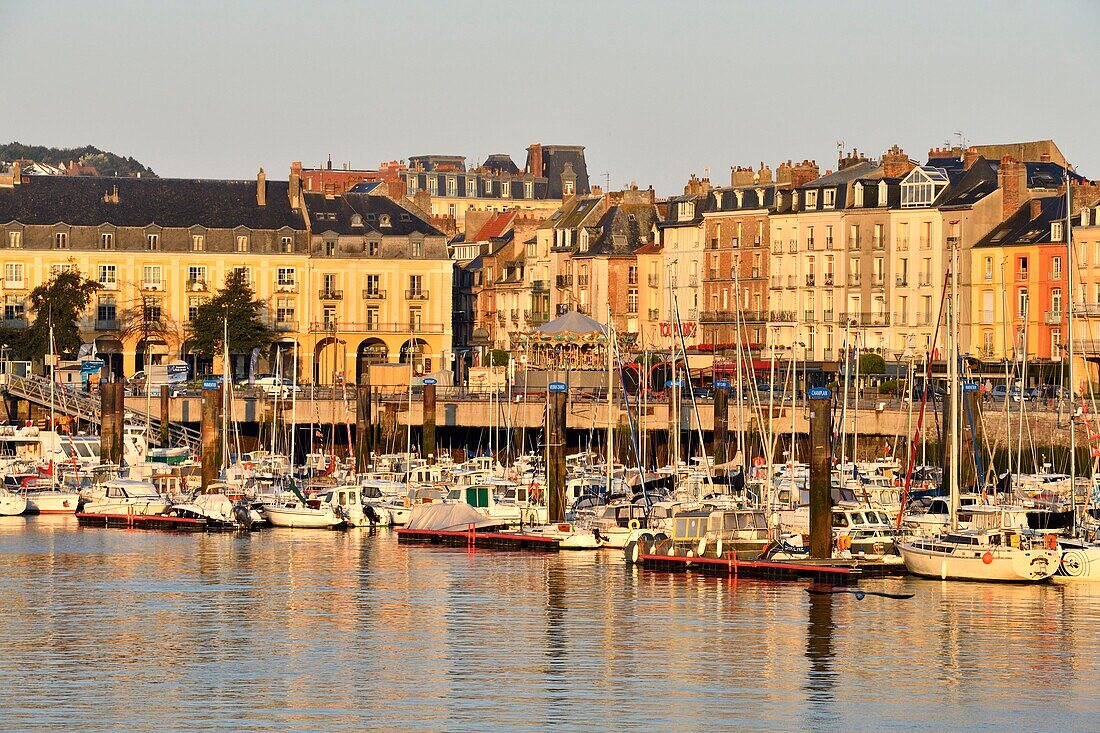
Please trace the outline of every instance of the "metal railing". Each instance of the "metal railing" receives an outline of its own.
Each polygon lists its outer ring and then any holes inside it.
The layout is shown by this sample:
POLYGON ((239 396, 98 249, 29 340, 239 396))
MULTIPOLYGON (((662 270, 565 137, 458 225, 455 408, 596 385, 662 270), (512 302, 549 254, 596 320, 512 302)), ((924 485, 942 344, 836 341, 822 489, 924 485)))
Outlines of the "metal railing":
MULTIPOLYGON (((101 421, 100 408, 100 399, 55 382, 52 386, 54 410, 98 425, 101 421)), ((12 395, 49 407, 51 403, 51 380, 35 375, 22 376, 8 375, 7 390, 12 395)), ((146 411, 126 406, 126 419, 128 424, 144 429, 149 443, 160 446, 161 430, 160 419, 151 417, 146 411)), ((169 442, 177 446, 186 447, 193 452, 198 452, 201 437, 197 430, 169 422, 168 429, 169 442)))
POLYGON ((407 289, 405 292, 405 300, 429 300, 429 291, 418 289, 407 289))
POLYGON ((1044 312, 1044 325, 1057 325, 1062 323, 1064 318, 1064 313, 1060 310, 1053 310, 1044 312))
POLYGON ((376 332, 402 334, 407 333, 444 333, 445 325, 441 323, 381 322, 382 321, 348 322, 339 321, 331 322, 322 321, 309 323, 309 329, 311 333, 367 333, 376 332))
POLYGON ((366 300, 385 300, 387 296, 387 291, 380 289, 371 289, 370 288, 362 290, 362 298, 366 300))
POLYGON ((343 300, 343 290, 320 289, 319 291, 318 298, 322 300, 343 300))
POLYGON ((651 287, 659 287, 659 275, 655 274, 648 274, 647 279, 648 285, 651 287))

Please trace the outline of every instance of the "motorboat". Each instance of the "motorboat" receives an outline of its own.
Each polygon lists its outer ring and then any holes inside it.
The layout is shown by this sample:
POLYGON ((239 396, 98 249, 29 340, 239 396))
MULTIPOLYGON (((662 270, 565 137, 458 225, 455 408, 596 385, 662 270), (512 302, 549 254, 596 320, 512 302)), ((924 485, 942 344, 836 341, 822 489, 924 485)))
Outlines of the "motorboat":
POLYGON ((915 575, 946 580, 996 581, 1006 582, 1038 582, 1047 580, 1059 569, 1061 554, 1056 541, 1052 542, 1028 535, 1015 528, 972 528, 948 531, 936 537, 920 538, 899 544, 898 548, 908 571, 915 575))
POLYGON ((16 516, 24 513, 27 508, 27 497, 23 494, 10 491, 6 488, 0 486, 0 516, 16 516))
POLYGON ((173 504, 167 513, 172 516, 186 517, 205 520, 207 530, 221 529, 230 530, 251 528, 253 517, 248 507, 236 504, 223 493, 199 493, 189 501, 173 504))
POLYGON ((723 558, 734 557, 741 560, 757 559, 769 544, 770 534, 766 515, 763 510, 753 508, 733 509, 703 508, 677 512, 673 517, 671 532, 646 530, 626 542, 624 552, 627 561, 636 563, 641 553, 673 556, 723 558))
POLYGON ((130 479, 111 479, 91 489, 87 494, 83 494, 84 503, 80 511, 86 514, 109 514, 158 515, 165 514, 172 504, 157 491, 155 485, 150 482, 130 479))
POLYGON ((338 515, 331 504, 323 504, 319 501, 311 502, 317 505, 312 506, 299 500, 289 500, 264 505, 263 514, 272 527, 333 529, 341 527, 347 524, 345 518, 338 515))

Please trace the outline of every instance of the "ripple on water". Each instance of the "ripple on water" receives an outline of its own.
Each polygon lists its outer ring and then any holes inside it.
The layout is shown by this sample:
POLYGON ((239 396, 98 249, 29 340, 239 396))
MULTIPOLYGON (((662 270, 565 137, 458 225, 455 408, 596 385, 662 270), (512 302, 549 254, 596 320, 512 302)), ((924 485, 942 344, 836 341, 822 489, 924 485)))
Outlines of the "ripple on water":
POLYGON ((396 729, 621 730, 1076 730, 1100 707, 1094 683, 1099 659, 1100 588, 1085 586, 1006 587, 896 579, 865 582, 866 586, 917 593, 912 601, 807 596, 804 586, 654 572, 625 567, 618 552, 538 555, 399 546, 391 533, 286 531, 200 536, 78 528, 69 517, 43 517, 0 521, 3 654, 0 659, 5 729, 158 730, 177 728, 240 730, 396 729))

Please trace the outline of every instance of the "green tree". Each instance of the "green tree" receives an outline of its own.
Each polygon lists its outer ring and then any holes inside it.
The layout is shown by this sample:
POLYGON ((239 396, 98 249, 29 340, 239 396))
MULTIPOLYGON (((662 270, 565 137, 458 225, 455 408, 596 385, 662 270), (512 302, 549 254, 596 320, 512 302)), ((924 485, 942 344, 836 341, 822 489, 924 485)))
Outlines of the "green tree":
POLYGON ((56 352, 63 358, 74 358, 82 342, 78 325, 79 318, 88 309, 93 295, 99 287, 98 283, 84 278, 76 269, 57 273, 49 280, 30 292, 28 309, 35 316, 26 332, 11 342, 14 357, 26 360, 40 360, 50 351, 50 328, 52 323, 56 352))
POLYGON ((243 270, 233 270, 227 277, 224 285, 214 298, 198 307, 189 327, 192 352, 209 357, 220 354, 223 347, 223 324, 228 322, 228 339, 231 352, 238 354, 251 352, 255 348, 265 348, 273 339, 273 334, 260 317, 265 303, 254 297, 254 293, 247 281, 243 270))
POLYGON ((490 366, 506 366, 509 362, 510 358, 510 354, 507 350, 501 349, 493 349, 489 354, 490 366))
POLYGON ((869 353, 860 354, 859 361, 859 367, 861 375, 868 374, 886 374, 886 366, 885 359, 878 353, 869 353))

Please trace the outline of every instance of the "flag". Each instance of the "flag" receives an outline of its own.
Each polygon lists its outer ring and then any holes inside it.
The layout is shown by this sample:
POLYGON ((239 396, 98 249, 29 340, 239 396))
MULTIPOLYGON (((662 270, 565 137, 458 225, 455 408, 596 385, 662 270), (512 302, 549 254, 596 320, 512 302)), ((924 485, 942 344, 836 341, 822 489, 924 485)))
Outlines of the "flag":
POLYGON ((260 351, 259 347, 254 347, 250 356, 248 380, 249 387, 253 385, 255 381, 255 377, 258 367, 258 362, 260 351))

